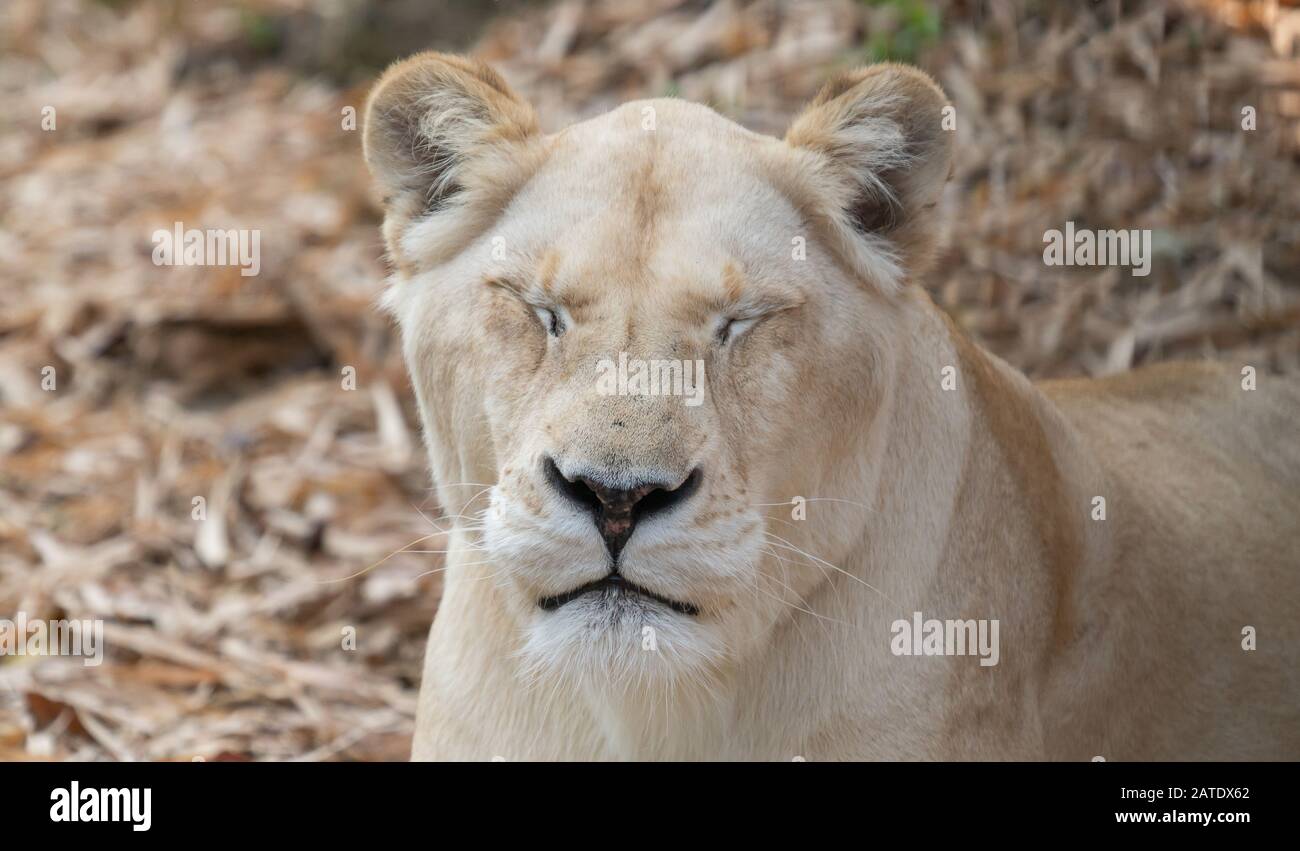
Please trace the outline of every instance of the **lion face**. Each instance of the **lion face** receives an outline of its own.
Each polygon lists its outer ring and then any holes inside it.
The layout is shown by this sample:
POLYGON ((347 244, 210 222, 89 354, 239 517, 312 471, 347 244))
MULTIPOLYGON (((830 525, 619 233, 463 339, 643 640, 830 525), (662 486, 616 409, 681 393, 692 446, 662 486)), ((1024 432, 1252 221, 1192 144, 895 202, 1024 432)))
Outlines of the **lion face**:
POLYGON ((783 141, 750 133, 704 107, 670 100, 636 102, 550 136, 539 134, 532 113, 489 68, 433 53, 397 66, 379 83, 368 107, 366 156, 387 196, 386 238, 398 273, 386 301, 399 320, 440 499, 457 517, 458 534, 521 628, 521 656, 535 677, 570 676, 598 685, 706 682, 752 652, 815 585, 849 544, 833 521, 814 531, 791 521, 791 499, 843 483, 843 461, 872 429, 892 370, 889 319, 906 271, 922 261, 925 208, 936 196, 935 159, 946 176, 947 141, 936 135, 943 98, 919 72, 896 69, 830 85, 783 141))

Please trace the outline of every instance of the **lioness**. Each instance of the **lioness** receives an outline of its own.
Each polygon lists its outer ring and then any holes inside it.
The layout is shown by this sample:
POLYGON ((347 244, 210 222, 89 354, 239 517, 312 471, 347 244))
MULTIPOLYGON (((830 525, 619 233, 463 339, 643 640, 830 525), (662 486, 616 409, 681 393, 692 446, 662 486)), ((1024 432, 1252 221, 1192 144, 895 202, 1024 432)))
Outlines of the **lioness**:
POLYGON ((933 251, 935 206, 950 169, 952 136, 942 128, 943 93, 922 71, 887 63, 834 78, 779 140, 750 132, 702 106, 670 99, 635 102, 550 135, 495 71, 469 58, 428 53, 395 65, 376 84, 366 109, 365 157, 385 198, 384 234, 395 273, 385 303, 398 319, 437 492, 452 521, 444 596, 429 639, 413 749, 415 759, 1019 759, 1300 758, 1300 443, 1300 387, 1273 376, 1243 381, 1239 365, 1166 365, 1103 380, 1034 383, 960 334, 915 282, 933 251))

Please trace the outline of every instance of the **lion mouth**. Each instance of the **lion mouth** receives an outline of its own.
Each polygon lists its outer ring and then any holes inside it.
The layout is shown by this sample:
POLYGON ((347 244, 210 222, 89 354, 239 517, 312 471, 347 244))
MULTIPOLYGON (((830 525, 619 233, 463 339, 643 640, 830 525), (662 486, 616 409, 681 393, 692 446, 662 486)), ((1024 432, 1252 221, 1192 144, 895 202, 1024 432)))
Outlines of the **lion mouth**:
POLYGON ((589 593, 599 593, 608 598, 623 596, 636 596, 657 602, 680 614, 692 616, 698 615, 699 609, 693 604, 670 599, 635 584, 616 573, 611 573, 602 578, 585 584, 562 594, 540 598, 537 605, 545 611, 553 611, 589 593))

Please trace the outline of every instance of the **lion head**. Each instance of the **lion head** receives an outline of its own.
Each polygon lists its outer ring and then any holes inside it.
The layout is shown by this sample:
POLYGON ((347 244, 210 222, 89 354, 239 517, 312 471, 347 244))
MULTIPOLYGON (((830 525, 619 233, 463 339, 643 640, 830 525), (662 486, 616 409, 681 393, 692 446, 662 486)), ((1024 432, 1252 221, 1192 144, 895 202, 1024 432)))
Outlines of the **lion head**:
POLYGON ((950 168, 951 134, 942 128, 945 97, 922 71, 886 63, 831 80, 781 139, 752 133, 703 106, 671 99, 637 101, 553 133, 542 132, 534 112, 492 69, 466 58, 430 53, 399 63, 384 75, 369 98, 365 155, 385 200, 385 237, 394 272, 385 300, 400 326, 438 496, 456 523, 450 570, 491 585, 519 635, 519 654, 535 676, 575 677, 602 683, 705 683, 762 646, 785 615, 822 582, 861 533, 861 512, 873 501, 870 440, 900 364, 894 344, 907 283, 933 253, 934 207, 950 168), (835 497, 819 524, 800 524, 790 509, 801 498, 835 497))

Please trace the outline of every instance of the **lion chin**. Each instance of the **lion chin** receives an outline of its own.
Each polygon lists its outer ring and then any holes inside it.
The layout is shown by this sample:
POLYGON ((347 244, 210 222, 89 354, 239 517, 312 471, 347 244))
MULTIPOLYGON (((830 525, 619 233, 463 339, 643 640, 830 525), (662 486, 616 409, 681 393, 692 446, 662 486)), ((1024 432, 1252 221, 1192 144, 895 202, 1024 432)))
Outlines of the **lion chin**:
POLYGON ((526 680, 539 688, 560 680, 591 694, 622 690, 650 694, 661 691, 674 692, 707 687, 719 664, 725 657, 725 648, 715 630, 706 625, 695 624, 665 610, 660 604, 624 594, 602 599, 598 591, 589 598, 568 604, 554 615, 529 624, 520 654, 526 680))
POLYGON ((398 321, 439 501, 452 525, 443 598, 429 637, 413 750, 416 759, 1187 759, 1300 758, 1300 674, 1300 578, 1293 555, 1300 550, 1300 387, 1277 376, 1245 393, 1233 367, 1169 365, 1102 380, 1035 384, 967 338, 916 284, 936 253, 954 140, 941 121, 949 103, 932 79, 914 68, 883 63, 837 75, 779 139, 750 132, 703 106, 670 99, 638 101, 551 134, 495 71, 474 59, 428 52, 389 68, 369 95, 364 154, 385 203, 384 238, 394 272, 383 303, 398 321), (1236 638, 1246 626, 1261 635, 1259 651, 1245 652, 1236 638))

